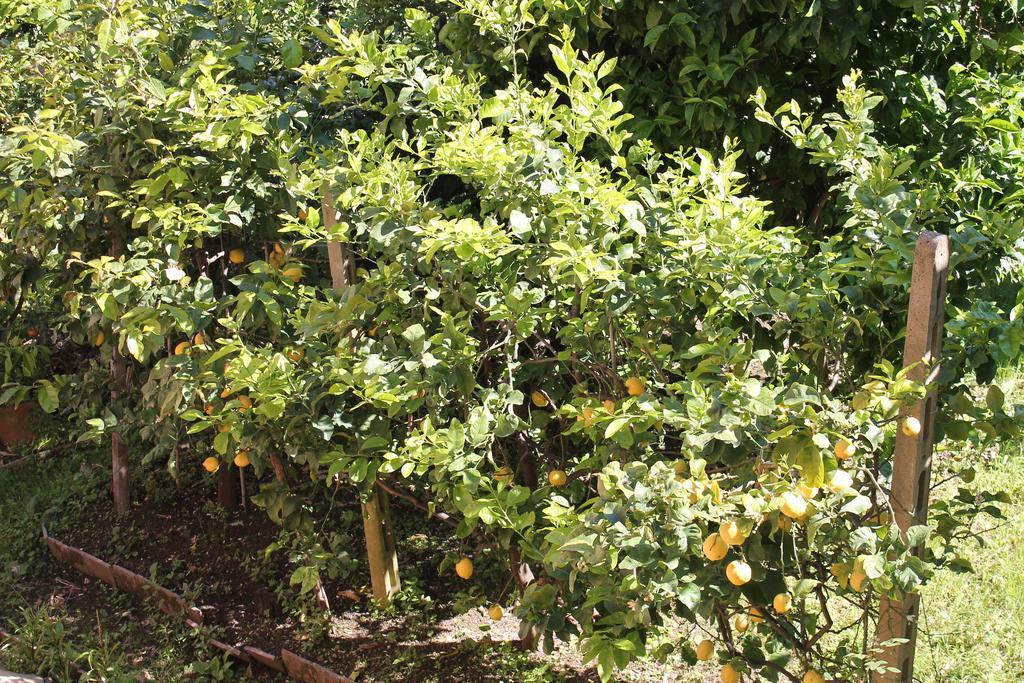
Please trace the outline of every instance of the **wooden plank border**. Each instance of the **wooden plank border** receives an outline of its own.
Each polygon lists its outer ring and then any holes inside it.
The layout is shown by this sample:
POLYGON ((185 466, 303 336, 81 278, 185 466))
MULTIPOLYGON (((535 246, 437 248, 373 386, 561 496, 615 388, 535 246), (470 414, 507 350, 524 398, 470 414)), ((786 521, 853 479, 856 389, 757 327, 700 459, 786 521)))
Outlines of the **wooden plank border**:
MULTIPOLYGON (((178 594, 149 580, 141 575, 118 565, 108 563, 80 549, 69 546, 50 536, 44 525, 42 532, 44 541, 54 558, 86 575, 90 576, 150 603, 169 615, 181 618, 192 628, 200 628, 203 621, 203 614, 198 608, 191 606, 178 594)), ((207 641, 210 647, 249 665, 255 664, 282 673, 301 683, 354 683, 351 678, 338 674, 323 666, 284 649, 279 656, 247 645, 235 646, 212 638, 207 641)), ((0 630, 0 639, 6 635, 0 630)))

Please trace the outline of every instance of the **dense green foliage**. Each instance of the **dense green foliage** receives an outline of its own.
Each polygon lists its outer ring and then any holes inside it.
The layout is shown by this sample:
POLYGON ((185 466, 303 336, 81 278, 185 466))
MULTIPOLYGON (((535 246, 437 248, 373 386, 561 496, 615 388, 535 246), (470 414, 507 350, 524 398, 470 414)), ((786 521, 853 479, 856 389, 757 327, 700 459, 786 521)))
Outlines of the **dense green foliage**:
POLYGON ((849 676, 872 663, 829 613, 836 599, 869 607, 876 596, 914 590, 939 565, 964 566, 959 550, 978 513, 998 514, 998 494, 968 487, 906 539, 887 523, 885 485, 899 408, 923 391, 899 372, 911 255, 920 229, 946 232, 953 246, 939 437, 983 446, 1018 433, 1022 411, 992 386, 980 402, 970 390, 1020 353, 1022 201, 1022 34, 1014 7, 865 3, 464 3, 427 9, 241 1, 206 5, 136 0, 109 7, 35 0, 7 11, 0 53, 0 263, 9 354, 39 345, 19 343, 30 323, 82 355, 75 374, 41 386, 45 404, 76 414, 85 439, 130 429, 140 461, 169 461, 183 439, 227 462, 243 448, 263 479, 274 454, 309 472, 306 484, 264 483, 257 500, 295 534, 315 534, 301 501, 320 473, 368 489, 376 479, 404 480, 459 517, 467 549, 493 543, 516 548, 538 573, 517 610, 550 639, 577 635, 604 675, 647 652, 649 633, 677 618, 717 625, 721 657, 773 679, 811 668, 849 676), (796 608, 742 634, 730 627, 730 616, 768 607, 780 591, 792 594, 796 608), (343 242, 354 258, 353 285, 340 293, 330 289, 326 241, 343 242), (747 539, 720 562, 704 557, 702 540, 732 519, 747 539), (134 388, 109 403, 107 363, 114 351, 130 358, 134 388), (740 557, 752 566, 753 580, 740 588, 725 580, 724 564, 740 557), (795 494, 809 506, 795 523, 779 510, 795 494), (326 185, 337 199, 337 216, 321 216, 319 194, 326 185), (857 446, 852 460, 838 463, 833 447, 846 439, 857 446), (566 470, 567 486, 544 485, 547 473, 566 470), (863 594, 848 583, 852 573, 871 585, 863 594))

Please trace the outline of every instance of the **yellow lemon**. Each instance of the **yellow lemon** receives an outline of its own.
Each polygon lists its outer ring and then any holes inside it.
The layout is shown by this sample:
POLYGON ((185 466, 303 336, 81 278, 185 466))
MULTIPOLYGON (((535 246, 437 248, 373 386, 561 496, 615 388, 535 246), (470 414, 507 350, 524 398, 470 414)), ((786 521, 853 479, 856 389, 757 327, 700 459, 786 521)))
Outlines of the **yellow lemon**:
POLYGON ((698 660, 703 661, 709 661, 714 653, 714 646, 711 640, 705 639, 698 644, 696 648, 696 655, 698 660))
POLYGON ((488 614, 491 620, 495 621, 499 621, 503 618, 504 614, 504 609, 500 606, 495 604, 490 606, 488 610, 488 614))
POLYGON ((791 491, 783 494, 780 509, 783 514, 792 519, 797 519, 803 516, 807 510, 807 501, 803 496, 791 491))
POLYGON ((734 560, 727 565, 726 571, 726 575, 729 582, 736 586, 741 586, 749 582, 752 574, 751 567, 745 562, 741 560, 734 560))
POLYGON ((751 622, 748 616, 744 614, 740 614, 735 616, 733 623, 734 630, 740 633, 746 632, 749 628, 751 622))
POLYGON ((182 355, 186 353, 191 348, 191 344, 187 341, 182 341, 177 344, 174 348, 174 355, 182 355))
POLYGON ((104 330, 99 330, 94 340, 94 346, 99 347, 103 345, 105 341, 105 334, 104 330))
POLYGON ((193 341, 194 346, 203 346, 206 342, 206 337, 201 331, 195 334, 193 341))
POLYGON ((737 546, 742 544, 745 540, 745 536, 742 532, 736 520, 730 520, 721 524, 719 528, 719 535, 726 544, 730 546, 737 546))
POLYGON ((851 487, 853 483, 852 476, 844 470, 836 470, 830 476, 828 484, 829 489, 834 492, 841 492, 851 487))
POLYGON ((225 388, 219 394, 220 398, 225 399, 229 397, 233 393, 231 389, 227 388, 225 388))
POLYGON ((602 400, 602 406, 606 411, 610 413, 614 413, 616 409, 616 404, 614 400, 608 399, 602 400))
POLYGON ((863 591, 864 587, 864 583, 867 579, 867 575, 862 571, 856 569, 849 574, 849 584, 858 593, 863 591))
POLYGON ((210 456, 205 459, 202 464, 205 470, 211 473, 216 472, 220 466, 220 462, 217 458, 210 456))
POLYGON ((303 275, 303 269, 300 267, 292 267, 286 269, 282 271, 282 274, 294 282, 298 282, 302 279, 303 275))
POLYGON ((760 608, 756 607, 752 607, 750 611, 750 619, 751 623, 763 623, 765 619, 764 620, 764 615, 760 608))
POLYGON ((462 579, 467 580, 471 578, 474 570, 472 561, 467 557, 462 557, 455 565, 456 574, 462 579))
POLYGON ((805 484, 801 484, 798 486, 798 490, 802 496, 806 499, 812 499, 817 495, 818 489, 805 484))
POLYGON ((548 482, 555 487, 561 487, 565 485, 567 481, 567 475, 563 470, 557 469, 549 472, 548 477, 548 482))
POLYGON ((728 546, 718 533, 712 533, 706 539, 703 544, 703 552, 706 558, 712 561, 718 561, 724 558, 728 552, 728 546))
POLYGON ((813 670, 808 670, 804 675, 802 679, 802 683, 825 683, 824 677, 819 673, 813 670))
POLYGON ((728 663, 723 666, 720 672, 720 679, 721 683, 738 683, 740 680, 740 674, 731 663, 728 663))
POLYGON ((788 594, 784 593, 779 593, 773 597, 773 607, 777 613, 783 614, 789 611, 792 605, 792 599, 788 594))
POLYGON ((915 437, 919 435, 921 431, 921 423, 916 417, 908 416, 903 421, 901 427, 902 432, 907 436, 911 437, 915 437))
POLYGON ((531 400, 534 405, 541 408, 548 406, 549 404, 548 398, 546 396, 542 391, 538 390, 534 390, 531 394, 531 400))
POLYGON ((838 460, 844 460, 853 457, 856 451, 856 446, 853 444, 845 440, 840 440, 835 446, 834 450, 835 456, 838 460))
POLYGON ((237 453, 233 460, 234 464, 240 468, 247 467, 250 463, 250 461, 247 449, 243 449, 237 453))
POLYGON ((239 410, 243 412, 247 411, 252 405, 252 401, 248 396, 243 394, 238 396, 237 399, 240 405, 239 410))
POLYGON ((231 263, 236 264, 240 264, 244 262, 245 258, 245 253, 242 249, 237 248, 230 250, 228 257, 231 263))
POLYGON ((626 389, 630 396, 639 396, 643 394, 645 389, 644 381, 640 378, 635 376, 630 376, 625 382, 626 389))

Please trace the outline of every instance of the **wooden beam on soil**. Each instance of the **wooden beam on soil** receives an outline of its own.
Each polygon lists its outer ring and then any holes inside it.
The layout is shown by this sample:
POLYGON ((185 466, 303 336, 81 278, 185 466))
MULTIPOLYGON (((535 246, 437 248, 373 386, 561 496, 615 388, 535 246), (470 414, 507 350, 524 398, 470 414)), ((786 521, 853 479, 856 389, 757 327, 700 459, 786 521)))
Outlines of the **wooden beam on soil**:
MULTIPOLYGON (((388 494, 376 484, 374 490, 362 504, 362 517, 370 571, 371 585, 375 599, 385 606, 389 604, 392 596, 400 590, 400 582, 396 549, 392 530, 388 494)), ((339 293, 343 293, 353 282, 355 275, 354 260, 346 244, 336 240, 328 239, 328 251, 333 288, 339 293)), ((323 190, 322 215, 325 228, 330 232, 337 223, 337 210, 330 184, 326 183, 323 190)))
MULTIPOLYGON (((153 604, 169 615, 180 617, 190 628, 198 628, 203 621, 202 612, 193 606, 187 605, 183 598, 171 590, 157 584, 138 574, 118 565, 110 564, 80 549, 69 546, 50 536, 43 525, 42 536, 54 558, 86 574, 153 604)), ((307 683, 354 683, 352 679, 338 674, 318 664, 286 650, 277 656, 260 649, 246 645, 235 646, 210 638, 209 645, 217 650, 248 664, 256 664, 285 674, 295 680, 307 683)), ((10 637, 0 629, 0 639, 10 637)))
POLYGON ((254 662, 266 668, 274 670, 283 673, 287 673, 282 658, 260 649, 249 646, 242 646, 242 652, 250 658, 254 662))
POLYGON ((354 683, 352 679, 329 670, 286 649, 282 649, 281 656, 288 676, 303 683, 354 683))
MULTIPOLYGON (((947 236, 925 230, 917 242, 912 274, 903 366, 909 369, 908 378, 921 383, 933 383, 938 376, 943 334, 945 295, 949 261, 949 242, 947 236)), ((904 535, 910 527, 927 523, 935 420, 937 409, 937 392, 933 385, 919 402, 903 408, 899 418, 916 417, 921 425, 920 433, 913 437, 897 429, 890 500, 896 523, 904 535)), ((913 679, 920 599, 919 594, 911 594, 900 600, 883 599, 880 604, 876 638, 886 670, 871 676, 872 683, 910 683, 913 679)))

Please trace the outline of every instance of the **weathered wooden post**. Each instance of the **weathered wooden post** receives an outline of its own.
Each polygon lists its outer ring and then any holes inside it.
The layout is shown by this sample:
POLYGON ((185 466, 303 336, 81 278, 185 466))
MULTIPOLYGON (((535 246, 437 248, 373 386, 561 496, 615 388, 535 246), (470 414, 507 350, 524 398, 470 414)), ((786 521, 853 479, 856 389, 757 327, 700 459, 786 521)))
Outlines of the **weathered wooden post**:
MULTIPOLYGON (((392 596, 400 590, 397 554, 392 528, 388 495, 379 485, 375 485, 373 492, 367 501, 362 503, 362 513, 373 594, 382 605, 388 605, 392 596)), ((355 276, 355 265, 346 244, 328 239, 328 251, 333 288, 342 293, 353 281, 355 276)), ((330 231, 337 222, 337 210, 330 185, 326 183, 323 190, 322 215, 325 228, 330 231)))
MULTIPOLYGON (((111 460, 112 468, 111 491, 116 515, 126 515, 130 508, 130 498, 127 448, 121 437, 120 426, 111 435, 111 460)), ((110 397, 111 403, 115 404, 122 394, 130 390, 129 365, 119 349, 118 340, 113 339, 110 363, 111 383, 110 397)), ((121 226, 113 228, 109 253, 114 259, 122 257, 124 249, 124 241, 121 226)))
MULTIPOLYGON (((908 377, 916 382, 931 383, 938 377, 943 333, 945 296, 949 259, 948 237, 925 230, 918 239, 913 266, 904 354, 904 367, 909 367, 908 377)), ((890 500, 896 522, 904 535, 911 526, 925 524, 928 511, 937 393, 933 386, 919 402, 903 408, 900 419, 913 416, 919 420, 922 429, 917 436, 908 436, 901 429, 897 431, 890 500)), ((876 640, 888 672, 872 674, 872 683, 912 683, 920 600, 918 593, 900 600, 883 599, 880 604, 876 640), (904 640, 900 644, 880 646, 894 639, 904 640)))

